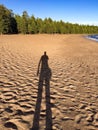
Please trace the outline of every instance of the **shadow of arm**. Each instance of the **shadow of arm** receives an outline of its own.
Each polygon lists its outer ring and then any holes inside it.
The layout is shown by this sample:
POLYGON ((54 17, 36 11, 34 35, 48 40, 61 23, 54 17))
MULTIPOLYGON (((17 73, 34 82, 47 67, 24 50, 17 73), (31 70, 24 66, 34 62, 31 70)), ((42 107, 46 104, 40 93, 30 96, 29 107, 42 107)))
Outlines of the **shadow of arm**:
POLYGON ((37 73, 37 77, 39 75, 39 71, 41 62, 41 58, 38 65, 37 73))

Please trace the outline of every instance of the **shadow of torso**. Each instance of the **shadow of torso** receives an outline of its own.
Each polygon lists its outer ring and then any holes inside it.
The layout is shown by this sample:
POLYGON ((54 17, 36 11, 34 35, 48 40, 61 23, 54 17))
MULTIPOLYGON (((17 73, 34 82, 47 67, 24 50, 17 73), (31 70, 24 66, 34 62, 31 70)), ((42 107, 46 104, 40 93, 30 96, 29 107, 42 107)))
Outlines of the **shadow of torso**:
MULTIPOLYGON (((49 69, 48 60, 49 59, 47 55, 43 55, 40 60, 39 65, 40 67, 40 62, 41 64, 40 73, 39 77, 39 81, 49 81, 51 79, 52 73, 50 67, 49 69)), ((39 67, 37 68, 39 69, 39 67)))

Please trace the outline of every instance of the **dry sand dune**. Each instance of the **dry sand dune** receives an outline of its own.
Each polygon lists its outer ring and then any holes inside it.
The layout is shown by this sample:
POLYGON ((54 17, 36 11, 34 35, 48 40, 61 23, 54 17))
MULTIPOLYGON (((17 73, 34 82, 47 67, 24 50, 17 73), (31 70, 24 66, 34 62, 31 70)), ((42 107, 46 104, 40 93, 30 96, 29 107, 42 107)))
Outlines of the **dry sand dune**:
POLYGON ((92 41, 84 38, 83 35, 48 35, 42 34, 44 35, 1 35, 0 38, 0 130, 38 130, 35 126, 39 126, 39 130, 91 130, 98 130, 98 42, 92 41), (44 51, 47 51, 49 58, 49 66, 52 72, 52 77, 50 81, 50 86, 49 84, 47 88, 45 82, 38 91, 39 79, 36 74, 39 60, 44 51))

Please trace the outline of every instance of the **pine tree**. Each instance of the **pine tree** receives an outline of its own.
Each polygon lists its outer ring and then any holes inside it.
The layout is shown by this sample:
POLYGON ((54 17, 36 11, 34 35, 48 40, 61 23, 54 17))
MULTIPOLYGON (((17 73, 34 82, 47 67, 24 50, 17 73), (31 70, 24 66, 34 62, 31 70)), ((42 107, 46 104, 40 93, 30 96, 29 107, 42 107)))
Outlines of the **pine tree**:
POLYGON ((2 34, 13 33, 17 33, 17 24, 15 19, 12 14, 12 11, 7 9, 7 8, 2 5, 0 5, 0 33, 2 34))

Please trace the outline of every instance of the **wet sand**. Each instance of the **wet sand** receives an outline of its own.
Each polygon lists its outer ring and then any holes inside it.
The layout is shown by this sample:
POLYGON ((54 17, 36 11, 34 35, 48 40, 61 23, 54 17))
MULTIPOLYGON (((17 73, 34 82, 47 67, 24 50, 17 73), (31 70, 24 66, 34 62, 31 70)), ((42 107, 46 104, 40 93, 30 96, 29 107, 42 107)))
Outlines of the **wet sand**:
POLYGON ((98 42, 83 38, 83 35, 55 35, 57 34, 51 35, 41 34, 39 35, 1 35, 0 38, 0 130, 37 130, 36 126, 39 126, 39 130, 74 130, 98 130, 98 42), (36 75, 37 71, 38 65, 40 58, 44 51, 46 51, 49 58, 49 62, 48 62, 50 69, 51 67, 52 75, 51 79, 48 85, 44 83, 39 89, 39 77, 36 75))

